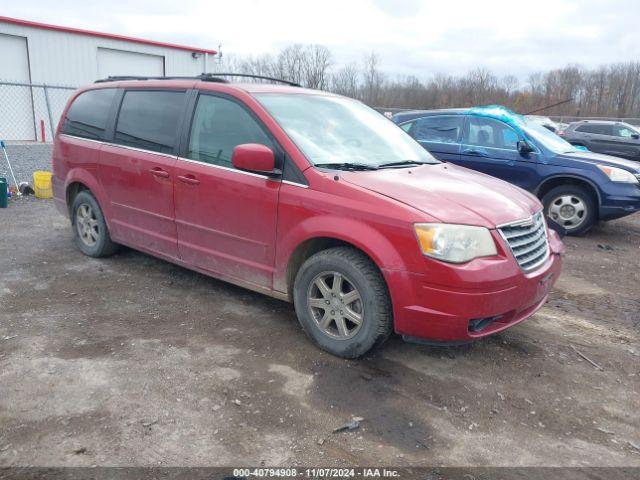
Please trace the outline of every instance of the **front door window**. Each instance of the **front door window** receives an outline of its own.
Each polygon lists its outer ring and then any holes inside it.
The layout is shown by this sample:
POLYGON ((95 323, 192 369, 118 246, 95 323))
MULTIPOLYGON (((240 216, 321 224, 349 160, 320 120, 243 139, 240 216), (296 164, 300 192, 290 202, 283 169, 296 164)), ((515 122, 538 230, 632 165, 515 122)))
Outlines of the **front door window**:
POLYGON ((518 135, 513 129, 504 123, 490 118, 477 117, 471 116, 469 119, 468 129, 465 135, 465 144, 475 146, 490 148, 497 148, 511 150, 517 150, 518 135))
POLYGON ((226 167, 233 168, 231 160, 233 149, 237 146, 242 144, 255 143, 265 145, 273 150, 273 143, 261 127, 249 113, 241 106, 235 102, 225 98, 208 95, 201 95, 197 104, 192 123, 188 149, 187 158, 226 167))

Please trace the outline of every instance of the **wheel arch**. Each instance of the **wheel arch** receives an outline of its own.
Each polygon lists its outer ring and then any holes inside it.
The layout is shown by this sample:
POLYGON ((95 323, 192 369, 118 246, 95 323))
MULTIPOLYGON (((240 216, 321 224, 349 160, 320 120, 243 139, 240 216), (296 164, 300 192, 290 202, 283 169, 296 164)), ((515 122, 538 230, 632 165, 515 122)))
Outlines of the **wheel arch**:
POLYGON ((385 269, 402 270, 406 269, 404 261, 400 254, 388 238, 371 226, 358 221, 341 218, 321 218, 317 217, 297 225, 288 235, 283 244, 287 246, 280 249, 278 263, 283 266, 278 268, 274 277, 274 290, 285 293, 290 301, 295 278, 302 264, 311 256, 320 251, 339 246, 347 246, 360 251, 368 257, 380 272, 388 286, 388 280, 385 275, 385 269), (333 228, 313 228, 323 226, 331 225, 333 228), (354 235, 345 235, 345 232, 353 232, 354 235))
POLYGON ((286 285, 287 295, 289 299, 293 299, 293 288, 296 275, 306 260, 317 253, 321 251, 337 247, 349 247, 359 251, 368 257, 383 275, 380 267, 371 255, 364 250, 353 243, 339 238, 329 236, 311 237, 298 244, 290 256, 287 263, 286 274, 286 285))
POLYGON ((111 227, 110 223, 111 216, 110 203, 106 201, 107 197, 96 177, 89 171, 85 169, 73 169, 68 174, 65 183, 64 192, 65 190, 65 201, 70 215, 73 199, 79 192, 84 190, 88 191, 94 196, 104 215, 108 227, 111 227))
POLYGON ((69 214, 71 214, 71 208, 74 200, 78 193, 85 190, 90 192, 91 191, 88 186, 84 183, 80 181, 73 181, 67 185, 65 192, 65 199, 67 207, 69 214))
POLYGON ((598 206, 601 204, 601 195, 599 190, 595 184, 590 180, 580 176, 567 174, 559 174, 546 179, 533 191, 540 200, 552 189, 562 185, 572 185, 584 187, 592 195, 598 206))

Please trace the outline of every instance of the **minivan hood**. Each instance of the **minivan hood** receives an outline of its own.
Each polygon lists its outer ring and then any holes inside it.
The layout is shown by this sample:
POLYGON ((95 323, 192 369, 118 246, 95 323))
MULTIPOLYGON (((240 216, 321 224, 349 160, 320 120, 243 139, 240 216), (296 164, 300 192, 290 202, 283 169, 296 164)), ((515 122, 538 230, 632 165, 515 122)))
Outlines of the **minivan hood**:
POLYGON ((559 154, 558 157, 579 161, 584 161, 595 164, 605 164, 609 166, 622 167, 627 170, 630 170, 634 172, 640 172, 640 163, 631 160, 623 159, 618 157, 587 151, 577 151, 575 152, 571 152, 559 154))
POLYGON ((348 182, 389 197, 413 207, 445 223, 475 225, 494 228, 499 225, 527 218, 543 208, 534 196, 523 190, 499 179, 451 164, 442 163, 411 168, 384 169, 373 171, 343 172, 340 176, 348 182))

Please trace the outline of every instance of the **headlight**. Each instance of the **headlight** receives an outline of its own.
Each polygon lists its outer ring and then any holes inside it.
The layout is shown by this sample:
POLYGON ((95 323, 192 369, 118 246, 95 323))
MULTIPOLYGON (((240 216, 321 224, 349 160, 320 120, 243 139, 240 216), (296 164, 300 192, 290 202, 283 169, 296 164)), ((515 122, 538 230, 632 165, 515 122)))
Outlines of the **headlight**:
POLYGON ((414 226, 418 241, 423 254, 444 261, 454 263, 463 263, 478 257, 497 255, 496 247, 492 236, 487 228, 474 226, 443 224, 415 224, 414 226))
POLYGON ((639 182, 634 174, 626 170, 619 168, 602 165, 597 165, 600 170, 608 176, 611 181, 616 182, 620 182, 638 184, 639 182))

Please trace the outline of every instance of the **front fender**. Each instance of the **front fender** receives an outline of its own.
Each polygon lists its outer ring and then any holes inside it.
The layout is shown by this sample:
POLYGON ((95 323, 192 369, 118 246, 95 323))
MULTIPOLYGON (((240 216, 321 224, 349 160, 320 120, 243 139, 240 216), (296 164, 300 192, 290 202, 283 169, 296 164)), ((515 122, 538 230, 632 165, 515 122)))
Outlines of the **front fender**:
MULTIPOLYGON (((293 254, 300 245, 312 239, 325 238, 333 239, 348 243, 365 252, 385 275, 385 270, 408 270, 407 262, 401 254, 400 250, 410 236, 406 231, 406 238, 401 239, 401 230, 396 226, 394 231, 399 241, 394 246, 395 241, 390 241, 389 232, 382 232, 371 225, 360 220, 329 214, 325 214, 305 219, 286 230, 278 229, 287 232, 279 238, 276 256, 276 269, 274 273, 274 290, 285 293, 288 289, 287 280, 288 267, 293 254)), ((415 239, 411 237, 411 241, 415 243, 415 239)))

